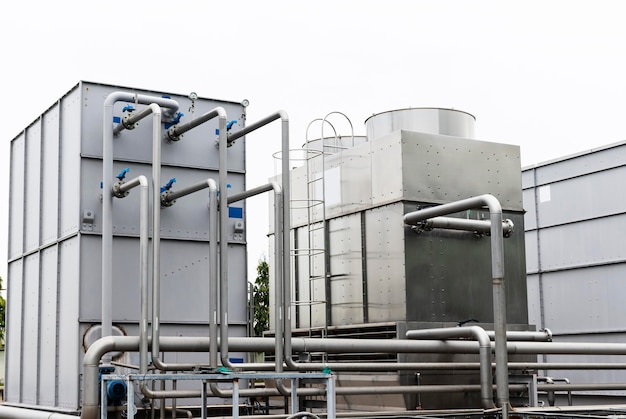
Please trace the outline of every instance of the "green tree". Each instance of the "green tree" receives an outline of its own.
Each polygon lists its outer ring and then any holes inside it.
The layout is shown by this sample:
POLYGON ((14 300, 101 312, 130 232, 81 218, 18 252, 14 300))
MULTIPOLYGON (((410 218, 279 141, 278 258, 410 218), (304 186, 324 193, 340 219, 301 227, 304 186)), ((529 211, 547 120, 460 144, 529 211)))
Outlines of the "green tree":
POLYGON ((254 313, 253 324, 255 336, 262 336, 263 331, 269 330, 269 266, 265 260, 260 260, 257 269, 257 276, 254 285, 253 293, 254 313))

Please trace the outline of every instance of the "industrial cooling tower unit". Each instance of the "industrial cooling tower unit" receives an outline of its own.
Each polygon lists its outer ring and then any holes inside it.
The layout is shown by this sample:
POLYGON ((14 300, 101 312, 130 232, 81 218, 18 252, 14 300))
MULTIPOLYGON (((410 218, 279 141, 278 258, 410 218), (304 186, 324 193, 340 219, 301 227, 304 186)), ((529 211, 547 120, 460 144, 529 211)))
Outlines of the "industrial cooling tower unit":
MULTIPOLYGON (((365 121, 367 136, 329 135, 306 142, 298 156, 300 166, 291 171, 291 185, 293 278, 291 322, 296 336, 404 338, 406 330, 477 324, 493 330, 494 314, 492 298, 490 234, 406 225, 402 219, 407 213, 484 194, 491 194, 500 201, 505 218, 513 229, 504 240, 504 261, 508 330, 535 330, 528 325, 524 233, 519 146, 474 140, 474 116, 458 110, 431 108, 412 108, 374 114, 365 121)), ((430 408, 480 406, 477 393, 395 397, 387 394, 338 397, 338 401, 353 409, 369 409, 381 406, 393 408, 430 408)), ((371 385, 378 386, 405 384, 478 383, 477 373, 459 370, 434 371, 423 370, 377 374, 371 373, 338 375, 341 385, 371 385)), ((417 361, 464 361, 478 359, 462 355, 393 355, 374 353, 352 359, 339 355, 328 355, 331 360, 360 362, 417 361)), ((479 208, 456 213, 453 217, 470 220, 489 220, 489 211, 479 208)), ((336 117, 321 120, 321 133, 333 133, 333 123, 338 126, 336 117)), ((307 354, 308 358, 322 360, 326 354, 307 354)))

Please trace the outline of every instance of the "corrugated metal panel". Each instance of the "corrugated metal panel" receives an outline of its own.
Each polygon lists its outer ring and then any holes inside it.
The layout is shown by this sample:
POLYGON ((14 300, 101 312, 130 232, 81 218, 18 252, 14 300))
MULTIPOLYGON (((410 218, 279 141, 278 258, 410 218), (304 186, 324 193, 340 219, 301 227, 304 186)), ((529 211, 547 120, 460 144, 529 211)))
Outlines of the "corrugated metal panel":
POLYGON ((542 229, 539 231, 540 239, 540 245, 541 269, 545 271, 597 264, 623 262, 626 258, 626 248, 617 244, 623 241, 623 232, 626 228, 626 214, 622 214, 611 217, 595 219, 581 222, 542 229))
MULTIPOLYGON (((80 154, 81 114, 80 91, 74 90, 61 100, 61 110, 59 114, 61 135, 60 142, 60 158, 57 169, 59 173, 59 201, 58 205, 59 223, 59 237, 64 237, 75 233, 79 230, 80 194, 80 168, 81 158, 80 154)), ((57 156, 53 155, 43 157, 47 160, 50 159, 50 164, 54 164, 53 159, 57 156)), ((93 141, 97 141, 91 137, 93 141)))
POLYGON ((24 333, 23 324, 23 260, 19 259, 8 264, 6 330, 5 377, 5 382, 10 384, 5 387, 4 399, 9 402, 16 403, 20 403, 22 396, 21 392, 22 386, 22 372, 21 368, 22 356, 22 334, 24 333))
POLYGON ((539 329, 545 327, 542 317, 541 300, 542 302, 539 275, 528 275, 527 278, 528 311, 528 324, 535 325, 539 329))
MULTIPOLYGON (((556 378, 565 378, 569 379, 571 383, 624 383, 624 370, 574 370, 570 371, 556 370, 548 370, 545 375, 556 378)), ((626 334, 625 332, 607 334, 603 333, 599 334, 583 334, 572 336, 553 336, 555 342, 600 343, 626 343, 626 334)), ((624 356, 616 355, 584 355, 546 355, 546 362, 598 363, 624 363, 624 356)), ((607 391, 595 392, 597 394, 620 396, 626 395, 626 391, 607 391)), ((589 394, 594 392, 586 391, 587 392, 576 392, 579 394, 589 394)))
POLYGON ((596 266, 592 268, 577 269, 555 272, 544 272, 542 275, 544 307, 546 326, 556 333, 588 333, 607 332, 626 329, 626 307, 623 303, 623 279, 626 274, 626 264, 596 266))
MULTIPOLYGON (((539 226, 544 227, 587 220, 593 218, 604 217, 626 212, 626 195, 614 192, 621 189, 623 185, 623 180, 626 176, 626 166, 614 168, 589 174, 585 176, 563 180, 547 185, 543 185, 536 189, 539 195, 539 226)), ((536 190, 530 188, 526 193, 536 190)), ((529 207, 532 202, 528 202, 529 207)))
POLYGON ((26 130, 25 157, 25 172, 24 215, 25 219, 24 226, 24 251, 27 252, 37 249, 39 245, 40 225, 40 199, 41 175, 40 171, 41 167, 41 143, 42 139, 41 118, 26 130))
POLYGON ((8 256, 9 260, 21 255, 24 249, 24 209, 25 201, 24 197, 25 177, 25 133, 22 133, 11 142, 10 196, 9 202, 9 243, 8 256))
MULTIPOLYGON (((581 153, 552 161, 535 166, 538 170, 537 172, 536 185, 551 184, 565 179, 584 176, 597 171, 601 171, 621 166, 626 164, 626 143, 622 142, 604 147, 599 149, 581 153)), ((529 171, 533 168, 525 168, 524 171, 529 171)))
POLYGON ((60 127, 59 108, 58 104, 50 108, 47 113, 43 115, 43 132, 41 168, 41 207, 45 209, 47 215, 41 218, 41 245, 46 245, 55 242, 58 237, 59 223, 59 157, 60 153, 59 148, 59 131, 60 127))
POLYGON ((58 257, 57 246, 51 246, 41 252, 41 312, 39 333, 40 333, 41 346, 39 372, 39 405, 55 407, 57 390, 56 385, 58 367, 57 363, 58 337, 58 257))
POLYGON ((24 258, 24 267, 23 306, 24 312, 22 325, 23 331, 22 335, 23 343, 21 356, 22 356, 21 370, 22 378, 22 396, 21 401, 26 404, 36 405, 38 402, 38 390, 39 366, 41 361, 39 357, 40 343, 39 339, 40 317, 40 295, 39 291, 40 281, 40 258, 38 252, 24 258))
MULTIPOLYGON (((80 272, 80 236, 75 236, 60 243, 59 250, 58 320, 58 355, 57 388, 62 390, 57 393, 58 406, 65 409, 78 409, 80 405, 79 398, 80 378, 79 373, 82 362, 79 329, 79 308, 81 291, 86 286, 81 283, 80 272)), ((85 260, 84 265, 92 266, 92 277, 94 272, 97 274, 96 268, 91 261, 85 260)), ((99 295, 99 289, 90 288, 89 292, 99 295)))

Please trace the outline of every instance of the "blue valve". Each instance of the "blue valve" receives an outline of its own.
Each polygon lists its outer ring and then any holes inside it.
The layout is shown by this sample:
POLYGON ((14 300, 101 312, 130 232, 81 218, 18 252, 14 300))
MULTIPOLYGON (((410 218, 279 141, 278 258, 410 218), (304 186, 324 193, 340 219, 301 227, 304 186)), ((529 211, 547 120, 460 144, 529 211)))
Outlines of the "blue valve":
POLYGON ((184 114, 180 112, 177 112, 175 116, 168 122, 164 124, 165 128, 168 129, 173 126, 178 124, 183 116, 184 116, 184 114))
POLYGON ((128 168, 124 168, 117 176, 118 180, 122 181, 125 178, 126 174, 131 170, 128 168))
POLYGON ((163 193, 170 190, 175 182, 176 182, 176 178, 171 178, 168 183, 164 186, 160 188, 160 193, 163 193))
POLYGON ((129 104, 124 107, 122 111, 125 112, 131 112, 135 111, 135 110, 134 106, 129 104))
POLYGON ((232 127, 236 122, 237 124, 237 120, 232 120, 228 122, 226 126, 227 131, 230 131, 232 127))

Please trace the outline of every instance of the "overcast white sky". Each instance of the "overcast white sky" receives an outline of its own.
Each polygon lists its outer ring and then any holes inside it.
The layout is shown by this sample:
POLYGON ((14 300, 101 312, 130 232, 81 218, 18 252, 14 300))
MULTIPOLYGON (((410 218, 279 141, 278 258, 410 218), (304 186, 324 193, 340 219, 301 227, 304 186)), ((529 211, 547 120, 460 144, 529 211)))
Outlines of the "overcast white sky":
MULTIPOLYGON (((194 91, 203 97, 238 101, 249 98, 248 121, 254 121, 282 108, 290 115, 292 148, 301 147, 308 122, 335 110, 349 115, 357 134, 364 134, 364 120, 372 114, 405 107, 443 107, 464 110, 476 116, 476 138, 519 145, 525 166, 626 139, 626 1, 422 1, 418 0, 294 1, 166 1, 31 1, 5 1, 0 16, 0 37, 2 41, 0 173, 8 190, 9 141, 80 80, 184 94, 194 91)), ((248 136, 248 188, 264 184, 274 173, 272 154, 280 148, 280 123, 248 136)), ((251 272, 266 248, 266 198, 249 202, 260 214, 255 218, 247 218, 251 272)), ((6 279, 7 201, 0 202, 0 275, 6 279)))

